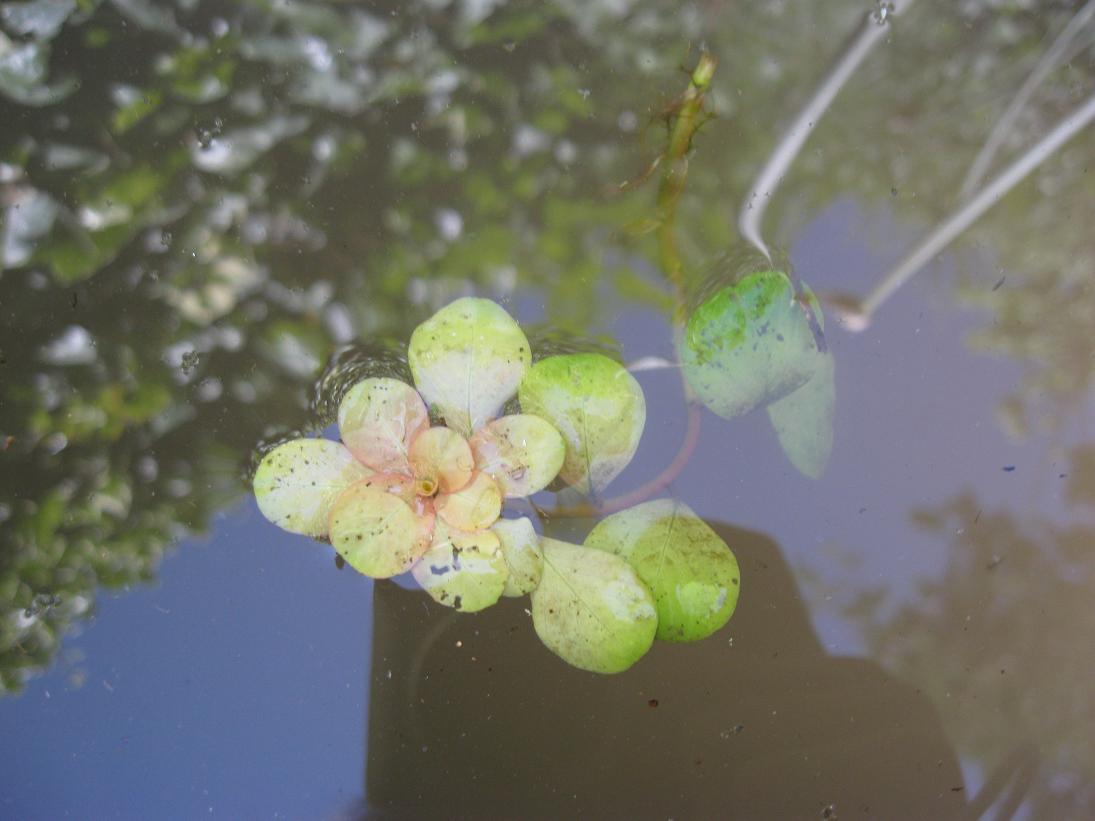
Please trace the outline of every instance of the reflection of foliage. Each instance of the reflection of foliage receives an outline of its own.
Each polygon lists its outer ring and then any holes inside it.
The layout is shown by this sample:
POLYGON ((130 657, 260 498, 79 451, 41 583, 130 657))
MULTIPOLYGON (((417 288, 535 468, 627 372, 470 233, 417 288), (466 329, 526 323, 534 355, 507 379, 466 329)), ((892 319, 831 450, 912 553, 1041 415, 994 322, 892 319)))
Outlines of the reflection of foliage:
MULTIPOLYGON (((201 528, 239 489, 237 465, 257 440, 307 426, 309 385, 333 345, 382 334, 403 338, 427 310, 475 287, 504 294, 520 286, 540 289, 551 324, 585 332, 597 317, 606 282, 628 298, 664 309, 665 294, 621 262, 637 240, 619 236, 618 225, 642 223, 643 196, 602 196, 644 165, 638 149, 620 140, 681 84, 673 69, 700 34, 722 65, 711 92, 712 107, 725 116, 697 138, 720 128, 730 150, 695 161, 676 219, 679 249, 687 264, 730 244, 727 214, 769 149, 773 129, 808 86, 863 3, 705 4, 690 12, 657 2, 376 3, 154 2, 147 0, 36 0, 3 6, 0 20, 0 251, 4 319, 0 326, 0 540, 0 676, 7 691, 46 662, 71 617, 90 608, 97 584, 125 585, 150 576, 164 547, 182 531, 201 528)), ((774 215, 792 227, 845 190, 927 222, 937 216, 1020 74, 1008 67, 1037 59, 1037 45, 1073 11, 1073 3, 1011 4, 980 0, 961 4, 920 4, 822 125, 794 170, 774 215)), ((1087 316, 1092 291, 1075 285, 1091 252, 1081 231, 1059 214, 1085 214, 1082 165, 1091 148, 1086 134, 972 233, 1017 271, 990 299, 1016 307, 1070 304, 1070 316, 1087 316), (1040 300, 1014 279, 1034 270, 1040 300)), ((1070 107, 1069 86, 1090 81, 1091 68, 1077 60, 1053 78, 1015 134, 1023 142, 1070 107)), ((1028 351, 1053 372, 1062 340, 1046 318, 1023 319, 1028 351)), ((1088 357, 1059 396, 1071 398, 1090 383, 1093 357, 1088 357)))
POLYGON ((1093 719, 1089 683, 1095 676, 1095 659, 1089 650, 1095 627, 1090 597, 1095 574, 1092 551, 1095 531, 1083 525, 1062 527, 1043 521, 1022 524, 1009 514, 981 511, 975 498, 966 494, 942 508, 919 514, 920 525, 933 534, 955 534, 950 551, 951 563, 943 578, 926 586, 922 602, 879 620, 868 601, 857 613, 866 625, 873 656, 931 695, 961 751, 979 760, 988 774, 1005 765, 1019 738, 1034 744, 1041 764, 1027 797, 1033 802, 1031 818, 1088 817, 1095 804, 1095 794, 1090 787, 1095 776, 1095 747, 1089 730, 1093 719))
MULTIPOLYGON (((46 661, 73 615, 89 611, 97 584, 118 586, 149 578, 164 547, 186 529, 199 528, 238 492, 238 463, 257 440, 307 425, 308 385, 333 343, 382 331, 403 337, 415 318, 399 305, 441 300, 474 284, 508 290, 528 272, 560 303, 594 306, 595 300, 568 300, 567 288, 593 288, 601 248, 571 232, 591 215, 589 199, 563 170, 584 152, 601 151, 613 131, 579 124, 590 108, 575 66, 598 64, 593 41, 556 16, 515 9, 484 23, 465 14, 438 15, 423 4, 399 15, 315 4, 221 7, 127 3, 57 4, 58 24, 30 26, 0 19, 8 34, 0 45, 0 122, 20 124, 0 137, 0 231, 5 317, 0 337, 3 384, 4 540, 0 579, 9 608, 1 617, 0 662, 6 691, 46 661), (20 82, 41 92, 27 95, 5 71, 18 54, 33 56, 20 82), (490 65, 495 53, 510 55, 504 67, 490 65)), ((589 313, 572 312, 571 325, 582 326, 589 313)))
POLYGON ((1075 416, 1095 383, 1095 336, 1082 330, 1095 327, 1095 307, 1090 280, 1095 268, 1095 252, 1088 250, 1077 260, 1061 260, 1063 267, 1044 267, 1013 284, 1008 280, 997 290, 968 287, 962 292, 969 303, 993 312, 993 322, 973 335, 971 343, 977 350, 1009 356, 1026 365, 1026 374, 1021 386, 1021 397, 1013 397, 1000 408, 1001 421, 1009 432, 1020 437, 1028 433, 1032 425, 1041 423, 1052 429, 1061 427, 1069 416, 1075 416))

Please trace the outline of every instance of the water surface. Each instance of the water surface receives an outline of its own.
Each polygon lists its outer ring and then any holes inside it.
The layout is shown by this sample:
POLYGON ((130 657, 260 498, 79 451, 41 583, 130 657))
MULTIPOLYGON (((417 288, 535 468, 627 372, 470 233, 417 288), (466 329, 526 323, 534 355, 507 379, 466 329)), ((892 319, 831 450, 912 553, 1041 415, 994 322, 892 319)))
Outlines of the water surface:
MULTIPOLYGON (((867 9, 860 2, 700 3, 236 3, 46 2, 0 4, 0 723, 8 743, 0 799, 4 817, 875 817, 1089 817, 1095 804, 1091 698, 1095 523, 1095 301, 1090 128, 1068 143, 852 334, 829 309, 825 337, 837 363, 836 447, 822 479, 805 479, 786 460, 761 411, 728 422, 705 412, 697 451, 669 489, 720 532, 742 563, 742 603, 726 628, 696 645, 658 645, 628 673, 602 678, 570 668, 540 645, 520 599, 473 616, 451 613, 417 592, 335 568, 332 550, 275 529, 258 514, 246 478, 257 447, 281 436, 325 427, 313 404, 323 365, 339 346, 399 339, 456 295, 499 299, 522 323, 618 344, 623 360, 673 356, 671 300, 646 223, 656 215, 656 179, 632 186, 665 145, 664 121, 703 45, 719 62, 677 217, 679 248, 694 282, 743 249, 734 218, 754 176, 867 9)), ((865 295, 904 252, 958 204, 961 180, 1019 87, 1082 3, 920 2, 898 15, 826 114, 769 204, 764 237, 816 291, 865 295)), ((992 168, 998 171, 1092 93, 1095 75, 1088 24, 1025 106, 992 168)), ((613 491, 639 486, 672 460, 685 429, 685 403, 675 369, 639 372, 649 411, 643 442, 613 491)), ((551 534, 580 542, 592 520, 550 521, 551 534)))

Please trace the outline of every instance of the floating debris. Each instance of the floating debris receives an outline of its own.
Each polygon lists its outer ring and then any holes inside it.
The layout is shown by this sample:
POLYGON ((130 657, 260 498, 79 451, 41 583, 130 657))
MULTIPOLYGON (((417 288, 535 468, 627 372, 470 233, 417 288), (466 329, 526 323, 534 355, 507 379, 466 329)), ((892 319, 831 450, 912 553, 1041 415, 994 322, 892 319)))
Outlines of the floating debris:
POLYGON ((186 375, 190 375, 197 367, 200 361, 200 353, 194 349, 183 354, 181 361, 181 366, 182 372, 186 375))

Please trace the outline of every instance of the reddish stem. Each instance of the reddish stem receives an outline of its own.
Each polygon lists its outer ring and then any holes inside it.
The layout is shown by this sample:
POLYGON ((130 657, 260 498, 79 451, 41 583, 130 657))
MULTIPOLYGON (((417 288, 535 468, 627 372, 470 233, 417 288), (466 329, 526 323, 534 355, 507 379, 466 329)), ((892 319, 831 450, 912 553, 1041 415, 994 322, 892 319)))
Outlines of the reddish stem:
MULTIPOLYGON (((690 77, 689 85, 676 107, 670 127, 669 145, 662 157, 663 176, 657 198, 659 217, 658 239, 663 272, 673 289, 675 305, 673 323, 676 350, 680 350, 686 319, 684 268, 676 246, 675 221, 677 206, 684 189, 688 171, 688 157, 694 136, 704 119, 704 97, 709 88, 716 65, 716 59, 704 51, 690 77)), ((655 477, 634 490, 598 504, 588 504, 537 511, 545 518, 564 518, 589 517, 616 512, 649 499, 675 480, 689 460, 698 442, 702 413, 683 371, 681 375, 683 389, 688 405, 687 427, 683 441, 672 461, 655 477)))
POLYGON ((537 511, 546 518, 576 518, 610 514, 645 501, 661 491, 676 479, 690 459, 699 440, 702 415, 700 406, 695 403, 689 403, 687 425, 684 438, 673 460, 656 476, 636 489, 598 504, 588 504, 537 511))

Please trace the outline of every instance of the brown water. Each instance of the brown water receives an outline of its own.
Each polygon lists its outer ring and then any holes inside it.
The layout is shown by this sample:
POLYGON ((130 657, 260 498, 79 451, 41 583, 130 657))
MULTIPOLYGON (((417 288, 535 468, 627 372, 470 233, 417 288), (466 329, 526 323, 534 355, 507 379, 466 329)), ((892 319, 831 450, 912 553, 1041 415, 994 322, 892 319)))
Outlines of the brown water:
MULTIPOLYGON (((225 817, 1084 818, 1095 812, 1095 645, 1095 404, 1095 249, 1088 226, 1095 204, 1090 127, 1071 141, 852 333, 827 309, 826 339, 838 369, 835 448, 821 480, 802 478, 783 456, 762 412, 727 421, 705 412, 697 451, 668 490, 716 528, 741 562, 741 604, 726 628, 695 645, 659 644, 629 672, 603 678, 564 665, 537 640, 522 599, 470 616, 438 607, 422 593, 335 569, 331 550, 279 531, 258 515, 245 476, 261 443, 324 423, 312 409, 321 368, 336 347, 403 339, 436 308, 468 292, 498 299, 524 324, 618 344, 624 361, 673 356, 671 302, 648 223, 656 214, 656 179, 629 188, 664 147, 663 120, 703 45, 719 62, 677 217, 679 250, 694 283, 742 250, 734 218, 755 175, 869 7, 857 2, 701 3, 116 3, 0 5, 0 694, 6 754, 0 801, 3 817, 225 817)), ((1002 112, 1082 2, 919 2, 897 17, 821 120, 768 206, 764 237, 816 291, 865 296, 897 259, 958 204, 961 181, 1002 112)), ((1085 23, 1008 132, 990 177, 1093 93, 1095 24, 1085 23)), ((613 491, 637 488, 671 461, 685 432, 685 402, 676 370, 638 372, 649 410, 643 443, 613 491)), ((548 521, 550 535, 580 542, 592 520, 548 521)))

